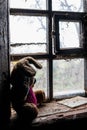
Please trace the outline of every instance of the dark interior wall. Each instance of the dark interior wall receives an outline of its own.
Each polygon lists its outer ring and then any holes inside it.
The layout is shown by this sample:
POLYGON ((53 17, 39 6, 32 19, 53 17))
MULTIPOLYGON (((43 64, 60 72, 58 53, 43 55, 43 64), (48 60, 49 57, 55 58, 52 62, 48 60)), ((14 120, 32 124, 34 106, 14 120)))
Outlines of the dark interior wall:
POLYGON ((9 82, 9 38, 8 33, 9 35, 8 31, 9 29, 7 28, 9 28, 8 24, 9 26, 8 21, 8 12, 9 14, 8 5, 8 0, 0 0, 0 128, 5 127, 8 121, 9 121, 10 113, 10 109, 9 105, 10 107, 9 90, 10 87, 9 82))

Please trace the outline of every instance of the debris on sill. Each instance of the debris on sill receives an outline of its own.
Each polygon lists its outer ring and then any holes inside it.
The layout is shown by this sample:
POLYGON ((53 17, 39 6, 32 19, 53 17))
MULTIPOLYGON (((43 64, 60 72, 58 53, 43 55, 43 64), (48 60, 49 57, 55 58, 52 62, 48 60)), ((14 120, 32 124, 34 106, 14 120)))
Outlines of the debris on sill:
MULTIPOLYGON (((87 117, 87 99, 83 97, 79 96, 72 98, 59 101, 54 101, 47 103, 43 103, 39 108, 39 113, 37 117, 32 123, 32 125, 36 127, 37 126, 41 125, 45 123, 46 124, 48 124, 64 120, 74 120, 80 118, 87 117), (66 103, 67 101, 67 105, 66 103)), ((12 114, 11 119, 14 119, 16 117, 16 113, 12 108, 12 114)))

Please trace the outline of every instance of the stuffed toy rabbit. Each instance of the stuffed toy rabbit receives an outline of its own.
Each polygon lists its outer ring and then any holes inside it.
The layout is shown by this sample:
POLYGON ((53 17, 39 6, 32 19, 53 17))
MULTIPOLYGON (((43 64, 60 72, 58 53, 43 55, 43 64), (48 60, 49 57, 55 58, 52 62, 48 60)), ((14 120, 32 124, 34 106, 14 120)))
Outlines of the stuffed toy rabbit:
POLYGON ((11 103, 13 108, 17 113, 20 118, 26 120, 30 121, 30 122, 37 117, 38 113, 38 107, 37 107, 39 103, 41 104, 45 98, 45 92, 41 90, 37 90, 35 93, 33 90, 34 85, 36 81, 36 80, 34 76, 36 75, 36 71, 34 67, 38 68, 36 69, 41 69, 42 67, 42 65, 36 60, 32 57, 25 57, 21 59, 14 65, 14 66, 12 70, 10 75, 11 91, 11 103), (40 100, 41 99, 43 100, 40 100))

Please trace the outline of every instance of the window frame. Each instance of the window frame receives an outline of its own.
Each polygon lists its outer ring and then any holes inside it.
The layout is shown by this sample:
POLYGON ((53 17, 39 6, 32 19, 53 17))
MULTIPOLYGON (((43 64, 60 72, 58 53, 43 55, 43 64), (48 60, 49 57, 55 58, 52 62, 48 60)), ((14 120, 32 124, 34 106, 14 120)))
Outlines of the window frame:
MULTIPOLYGON (((47 41, 48 45, 47 51, 49 52, 42 54, 43 53, 37 54, 20 54, 16 55, 12 54, 10 55, 11 57, 11 61, 18 60, 21 58, 25 57, 26 56, 31 56, 37 59, 46 60, 47 60, 47 71, 48 69, 47 76, 47 88, 48 86, 47 91, 47 99, 49 100, 51 100, 56 97, 53 97, 53 60, 58 60, 62 58, 63 59, 66 58, 66 59, 71 58, 81 58, 81 57, 85 58, 87 51, 86 53, 87 48, 86 50, 86 44, 85 44, 85 48, 83 47, 84 48, 68 49, 69 53, 67 53, 67 50, 60 50, 59 47, 57 51, 57 48, 56 50, 57 44, 54 45, 54 51, 53 48, 53 44, 52 40, 55 35, 55 33, 53 29, 52 31, 53 26, 53 22, 52 21, 54 17, 55 16, 56 16, 55 19, 58 15, 59 16, 59 20, 75 20, 79 21, 83 17, 85 13, 69 12, 52 11, 52 0, 48 0, 46 1, 47 3, 47 10, 42 10, 24 9, 10 8, 10 15, 18 15, 25 16, 23 15, 28 16, 46 16, 48 20, 47 23, 47 27, 48 25, 47 30, 48 37, 47 41), (69 18, 65 16, 67 12, 69 15, 66 15, 69 16, 69 18), (77 15, 75 15, 73 17, 73 13, 77 15), (64 17, 62 18, 61 16, 63 15, 64 17), (74 54, 72 55, 69 54, 74 54), (78 19, 77 17, 78 15, 78 19), (62 54, 62 57, 61 56, 62 54)), ((86 32, 87 32, 85 28, 84 27, 85 25, 83 27, 84 33, 85 31, 84 37, 86 36, 86 32)), ((85 41, 84 43, 86 43, 87 39, 85 37, 85 41)), ((86 21, 84 21, 84 25, 85 23, 86 25, 86 21)), ((83 23, 83 20, 82 21, 83 23)))
POLYGON ((65 55, 63 56, 67 55, 67 57, 71 55, 71 58, 73 54, 73 57, 84 57, 86 53, 86 45, 87 47, 86 43, 87 39, 85 38, 86 34, 86 27, 87 29, 86 20, 86 13, 70 12, 60 12, 56 14, 54 14, 53 22, 54 20, 53 27, 54 43, 54 53, 57 55, 63 55, 61 56, 65 55), (60 21, 71 22, 79 22, 80 26, 80 32, 84 35, 81 37, 85 37, 82 39, 85 39, 81 41, 81 39, 79 40, 83 43, 79 43, 83 45, 79 48, 80 47, 67 48, 61 49, 60 46, 60 39, 58 33, 59 35, 59 23, 60 21))

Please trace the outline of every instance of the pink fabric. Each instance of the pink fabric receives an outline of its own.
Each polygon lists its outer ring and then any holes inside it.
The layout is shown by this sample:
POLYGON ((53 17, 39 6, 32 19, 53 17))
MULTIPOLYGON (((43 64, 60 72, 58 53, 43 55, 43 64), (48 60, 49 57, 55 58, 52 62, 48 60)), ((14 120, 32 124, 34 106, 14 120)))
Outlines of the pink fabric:
POLYGON ((29 103, 35 103, 33 104, 37 105, 37 100, 34 92, 33 91, 32 86, 31 86, 28 93, 26 101, 29 103))

